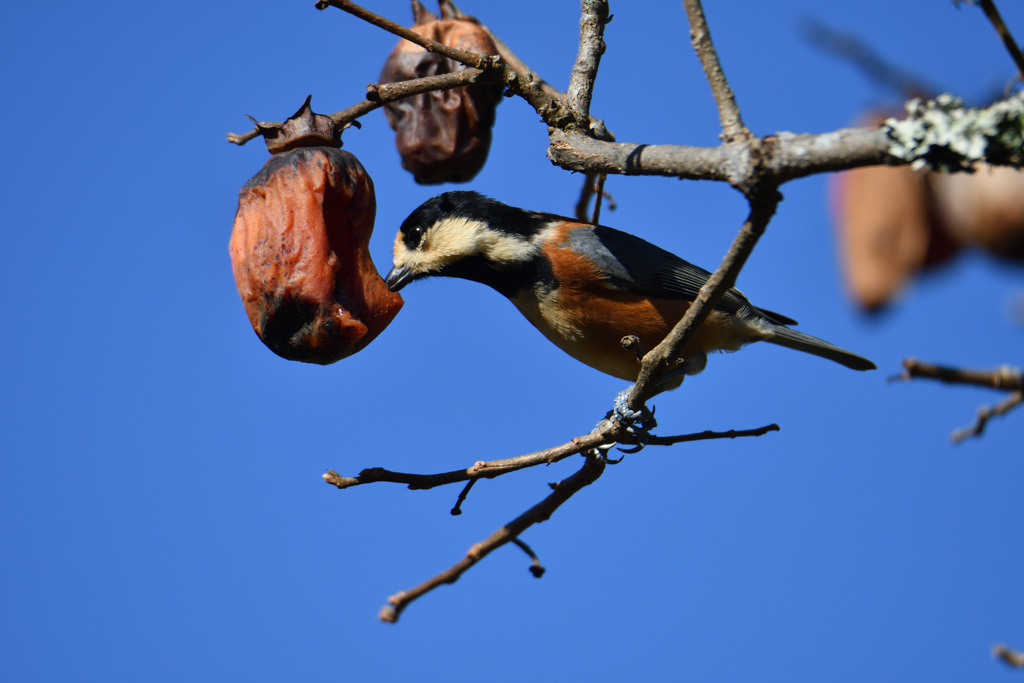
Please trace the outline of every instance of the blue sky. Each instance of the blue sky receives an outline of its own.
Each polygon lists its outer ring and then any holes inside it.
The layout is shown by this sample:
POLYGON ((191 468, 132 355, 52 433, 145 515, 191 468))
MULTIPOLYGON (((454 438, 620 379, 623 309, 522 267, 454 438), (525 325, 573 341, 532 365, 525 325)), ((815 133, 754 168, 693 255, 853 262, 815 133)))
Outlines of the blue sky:
MULTIPOLYGON (((1020 361, 1024 329, 1007 313, 1024 293, 1020 271, 973 253, 913 285, 888 315, 867 321, 844 299, 823 176, 787 184, 782 206, 738 282, 755 303, 801 320, 802 329, 874 359, 881 370, 863 374, 767 344, 710 360, 707 371, 656 402, 662 434, 780 424, 783 430, 760 438, 645 450, 624 460, 525 537, 549 571, 540 581, 529 575, 527 558, 512 546, 497 551, 457 582, 418 601, 392 626, 375 619, 388 595, 414 585, 457 561, 469 547, 546 495, 546 484, 575 472, 577 460, 479 483, 458 518, 448 515, 459 488, 412 492, 386 483, 338 492, 319 479, 328 467, 349 475, 371 465, 416 472, 443 471, 556 445, 591 428, 624 384, 579 364, 548 343, 499 295, 474 283, 436 280, 407 287, 405 309, 367 350, 327 368, 283 361, 262 346, 250 329, 232 282, 227 246, 239 188, 267 159, 261 145, 231 146, 224 133, 247 130, 246 114, 273 120, 291 114, 310 92, 317 111, 332 112, 360 100, 396 40, 336 10, 317 12, 309 2, 17 3, 0 28, 7 120, 1 206, 8 259, 4 268, 3 474, 0 478, 0 668, 11 681, 548 680, 1003 680, 1012 674, 988 655, 997 641, 1024 648, 1024 552, 1020 545, 1023 412, 992 422, 984 438, 953 446, 948 435, 999 395, 978 389, 887 382, 905 356, 981 368, 1020 361)), ((710 26, 748 125, 756 132, 822 132, 849 125, 864 108, 894 101, 848 65, 821 55, 800 38, 798 23, 809 16, 862 36, 890 59, 969 99, 1003 86, 1013 68, 979 9, 942 2, 822 2, 706 3, 710 26)), ((712 145, 718 137, 716 110, 689 43, 681 3, 615 3, 592 110, 624 141, 712 145)), ((721 184, 614 177, 607 184, 619 207, 602 218, 713 269, 746 213, 743 197, 721 184)), ((490 163, 468 187, 532 210, 570 213, 582 181, 545 160, 546 131, 526 104, 513 98, 500 105, 490 163)), ((576 49, 576 3, 466 3, 548 81, 564 88, 576 49)), ((389 268, 391 239, 405 215, 440 188, 417 186, 399 166, 390 131, 379 111, 344 138, 375 180, 379 209, 370 250, 381 272, 389 268)), ((395 0, 368 6, 406 23, 409 5, 395 0)), ((1024 9, 1004 1, 1007 22, 1024 36, 1024 9)))

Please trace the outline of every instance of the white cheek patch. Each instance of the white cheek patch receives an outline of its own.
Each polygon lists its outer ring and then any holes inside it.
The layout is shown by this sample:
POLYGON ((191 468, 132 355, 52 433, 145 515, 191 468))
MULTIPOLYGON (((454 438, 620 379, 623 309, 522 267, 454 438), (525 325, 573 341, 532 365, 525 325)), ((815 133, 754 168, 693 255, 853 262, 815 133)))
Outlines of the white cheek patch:
POLYGON ((393 247, 394 265, 404 267, 416 273, 436 272, 453 263, 467 257, 479 254, 498 264, 526 261, 533 257, 536 247, 524 237, 510 235, 489 228, 485 222, 462 217, 443 218, 428 229, 420 246, 415 249, 408 249, 399 232, 393 247))
POLYGON ((393 265, 397 267, 406 265, 409 263, 410 257, 409 251, 404 243, 401 231, 399 231, 395 239, 393 246, 393 265))
POLYGON ((519 236, 509 235, 492 231, 488 231, 479 237, 480 250, 492 261, 498 264, 520 263, 531 260, 534 256, 538 248, 526 238, 519 236))

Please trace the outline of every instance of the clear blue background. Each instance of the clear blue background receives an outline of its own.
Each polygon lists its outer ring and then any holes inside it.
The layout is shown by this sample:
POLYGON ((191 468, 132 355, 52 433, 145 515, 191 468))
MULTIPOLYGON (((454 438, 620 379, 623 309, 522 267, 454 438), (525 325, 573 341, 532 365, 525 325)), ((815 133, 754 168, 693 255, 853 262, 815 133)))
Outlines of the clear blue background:
MULTIPOLYGON (((15 3, 0 26, 5 119, 0 207, 4 238, 2 469, 0 483, 0 670, 7 681, 253 681, 666 680, 1001 681, 1015 675, 988 654, 997 641, 1024 648, 1023 412, 992 422, 984 438, 953 446, 948 435, 1000 396, 986 390, 886 382, 906 356, 981 368, 1022 361, 1024 330, 1009 312, 1022 295, 1021 272, 974 254, 915 284, 890 314, 868 322, 843 298, 824 176, 787 184, 785 201, 738 283, 755 302, 799 319, 803 329, 873 358, 881 370, 863 374, 767 344, 710 360, 707 372, 656 401, 663 434, 780 424, 783 430, 757 439, 700 443, 631 455, 526 536, 549 571, 540 581, 529 576, 527 557, 511 545, 411 607, 396 626, 375 619, 387 596, 425 580, 548 493, 546 484, 575 472, 578 459, 478 484, 458 518, 448 515, 459 487, 416 493, 385 483, 338 492, 319 478, 328 467, 350 475, 370 465, 415 472, 443 471, 556 445, 591 428, 624 385, 563 356, 494 292, 473 283, 437 280, 410 286, 402 314, 366 351, 328 368, 286 362, 265 349, 250 329, 233 284, 227 249, 238 189, 267 159, 262 145, 229 146, 224 133, 249 129, 245 114, 272 120, 289 115, 310 92, 317 111, 332 112, 359 101, 396 39, 335 9, 317 13, 311 1, 256 0, 244 3, 15 3)), ((980 10, 936 1, 706 3, 712 32, 748 124, 756 132, 822 132, 849 125, 864 108, 894 100, 848 65, 824 56, 800 38, 799 21, 812 16, 861 36, 891 59, 970 99, 1002 87, 1014 69, 980 10)), ((630 3, 615 1, 593 109, 623 141, 716 145, 719 122, 678 2, 630 3)), ((718 264, 746 213, 743 197, 722 184, 614 177, 607 183, 619 206, 604 219, 711 268, 718 264)), ((570 213, 582 180, 547 162, 545 128, 521 99, 501 104, 489 166, 468 186, 524 208, 570 213)), ((538 72, 563 89, 577 48, 577 3, 469 3, 462 8, 478 14, 538 72)), ((381 272, 388 269, 392 236, 405 215, 439 188, 419 187, 401 170, 384 117, 377 111, 344 138, 376 182, 379 210, 371 250, 381 272)), ((409 22, 407 1, 370 5, 395 20, 409 22)), ((1007 22, 1024 37, 1024 8, 1003 1, 1007 22)))

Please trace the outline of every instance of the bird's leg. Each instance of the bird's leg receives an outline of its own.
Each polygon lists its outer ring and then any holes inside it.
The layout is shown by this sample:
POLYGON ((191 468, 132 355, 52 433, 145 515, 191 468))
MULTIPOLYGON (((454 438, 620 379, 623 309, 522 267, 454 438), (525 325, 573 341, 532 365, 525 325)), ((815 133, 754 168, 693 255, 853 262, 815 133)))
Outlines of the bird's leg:
POLYGON ((608 420, 624 428, 635 437, 637 445, 630 449, 619 448, 624 452, 629 453, 637 452, 645 446, 651 430, 657 426, 653 411, 648 409, 646 405, 641 406, 640 410, 629 409, 628 400, 634 385, 631 386, 619 393, 615 399, 613 409, 607 413, 604 419, 597 424, 597 429, 601 429, 608 420))
MULTIPOLYGON (((619 448, 624 452, 630 453, 639 451, 646 445, 651 431, 658 426, 652 409, 643 404, 639 410, 629 409, 629 397, 635 385, 631 386, 617 395, 613 408, 606 416, 604 420, 611 420, 622 426, 636 438, 637 444, 634 448, 628 449, 619 448)), ((686 376, 699 373, 706 367, 707 357, 703 352, 678 361, 676 367, 665 373, 657 385, 655 393, 677 388, 686 376)))
POLYGON ((640 409, 635 411, 629 408, 628 399, 635 385, 629 387, 618 394, 615 399, 613 408, 607 416, 628 429, 638 427, 644 430, 652 429, 657 426, 653 411, 642 405, 640 409))

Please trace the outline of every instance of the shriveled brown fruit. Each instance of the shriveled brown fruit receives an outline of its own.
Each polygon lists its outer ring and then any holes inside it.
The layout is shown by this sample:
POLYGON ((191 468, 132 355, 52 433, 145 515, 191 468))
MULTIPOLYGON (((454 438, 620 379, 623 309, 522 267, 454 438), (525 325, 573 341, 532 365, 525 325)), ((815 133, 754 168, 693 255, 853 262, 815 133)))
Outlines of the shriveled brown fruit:
MULTIPOLYGON (((438 91, 417 95, 387 104, 385 110, 389 124, 396 132, 396 143, 403 165, 420 185, 470 181, 481 170, 487 159, 497 105, 502 98, 503 86, 480 83, 444 91, 438 91)), ((380 77, 381 84, 450 73, 462 69, 463 65, 402 39, 387 59, 380 77)), ((433 19, 429 12, 417 15, 422 19, 430 19, 411 27, 413 31, 450 47, 477 53, 496 54, 497 49, 483 28, 469 17, 433 19)))
POLYGON ((386 327, 404 304, 402 298, 386 288, 369 255, 368 244, 375 218, 376 205, 372 180, 353 154, 331 147, 303 147, 274 155, 242 189, 229 246, 236 285, 254 331, 273 352, 286 359, 323 364, 333 363, 362 349, 386 327))
POLYGON ((933 174, 932 181, 935 191, 936 214, 950 233, 966 244, 977 246, 1001 258, 1024 261, 1024 172, 1006 167, 997 167, 981 164, 973 174, 960 173, 947 175, 933 174))
MULTIPOLYGON (((833 212, 838 231, 838 245, 845 284, 850 295, 860 307, 870 312, 878 311, 887 305, 917 273, 948 261, 961 247, 934 218, 929 176, 906 167, 870 166, 834 174, 830 179, 833 212)), ((887 112, 875 112, 864 116, 858 126, 877 126, 891 115, 887 112)))
POLYGON ((924 175, 907 167, 874 166, 855 169, 835 175, 832 180, 835 218, 838 228, 840 258, 847 289, 854 300, 867 311, 877 311, 889 303, 901 290, 908 280, 925 268, 945 261, 955 253, 957 247, 932 219, 928 186, 924 175))

